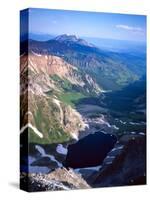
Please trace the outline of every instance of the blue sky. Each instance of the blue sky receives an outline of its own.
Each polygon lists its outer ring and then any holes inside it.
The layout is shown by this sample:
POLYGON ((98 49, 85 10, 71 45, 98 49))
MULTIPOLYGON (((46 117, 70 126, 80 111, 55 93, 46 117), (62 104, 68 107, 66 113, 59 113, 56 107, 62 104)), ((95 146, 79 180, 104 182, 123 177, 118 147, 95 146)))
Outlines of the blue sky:
POLYGON ((84 36, 88 37, 107 38, 123 40, 140 41, 146 41, 146 17, 141 15, 127 15, 123 14, 101 13, 91 12, 69 11, 58 10, 40 9, 29 9, 29 21, 30 19, 29 28, 29 32, 37 34, 49 34, 53 35, 68 34, 74 34, 81 37, 84 36))

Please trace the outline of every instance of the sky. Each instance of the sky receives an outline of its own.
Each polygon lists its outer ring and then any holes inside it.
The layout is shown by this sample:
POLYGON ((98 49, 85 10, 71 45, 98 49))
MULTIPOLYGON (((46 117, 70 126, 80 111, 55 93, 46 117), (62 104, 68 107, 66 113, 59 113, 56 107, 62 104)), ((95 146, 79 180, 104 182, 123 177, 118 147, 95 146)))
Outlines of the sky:
MULTIPOLYGON (((146 16, 140 15, 115 14, 109 13, 88 12, 74 11, 57 10, 43 9, 34 9, 30 8, 29 11, 29 32, 36 34, 43 34, 58 35, 65 34, 76 35, 80 37, 88 37, 105 38, 123 40, 146 42, 146 16)), ((22 13, 22 23, 24 23, 26 15, 22 13)))

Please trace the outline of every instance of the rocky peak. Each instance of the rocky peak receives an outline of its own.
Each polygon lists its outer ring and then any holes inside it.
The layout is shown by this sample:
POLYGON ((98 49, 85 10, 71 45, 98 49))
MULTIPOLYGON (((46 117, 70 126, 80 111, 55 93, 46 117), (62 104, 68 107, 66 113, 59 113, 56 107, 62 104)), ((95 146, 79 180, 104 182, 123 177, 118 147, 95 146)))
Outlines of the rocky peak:
POLYGON ((73 42, 78 41, 78 37, 76 35, 72 35, 65 34, 61 35, 60 35, 55 38, 55 40, 60 41, 75 41, 73 42))
POLYGON ((54 40, 56 40, 60 42, 64 42, 68 44, 74 43, 77 44, 81 45, 88 46, 92 47, 94 45, 90 44, 84 40, 80 38, 79 38, 75 35, 64 34, 62 35, 57 36, 54 40))

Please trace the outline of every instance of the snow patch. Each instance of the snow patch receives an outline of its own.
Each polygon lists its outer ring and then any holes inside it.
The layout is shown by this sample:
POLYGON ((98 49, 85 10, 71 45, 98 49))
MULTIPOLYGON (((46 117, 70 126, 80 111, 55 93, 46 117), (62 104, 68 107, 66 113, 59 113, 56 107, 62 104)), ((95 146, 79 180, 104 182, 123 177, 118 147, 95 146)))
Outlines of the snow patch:
POLYGON ((113 159, 116 157, 114 156, 108 156, 105 158, 113 159))
POLYGON ((21 128, 20 133, 20 134, 24 132, 26 128, 30 128, 41 138, 43 138, 43 134, 35 127, 30 123, 27 123, 26 125, 21 128))
POLYGON ((119 123, 126 124, 126 122, 121 120, 118 120, 121 122, 119 123))
POLYGON ((63 145, 62 144, 58 144, 56 148, 57 153, 64 155, 67 155, 68 151, 68 149, 63 147, 63 145))
POLYGON ((111 152, 118 150, 120 150, 124 148, 124 145, 123 145, 116 147, 111 150, 111 152))
POLYGON ((117 130, 119 130, 119 127, 115 126, 117 125, 112 125, 112 129, 113 128, 117 130))
POLYGON ((137 133, 133 131, 133 132, 130 133, 133 134, 133 135, 137 133))
POLYGON ((145 135, 145 133, 141 132, 137 134, 141 135, 145 135))
POLYGON ((75 133, 71 133, 72 138, 78 141, 79 139, 77 135, 75 133))
POLYGON ((60 109, 60 101, 57 99, 53 99, 53 101, 60 109))

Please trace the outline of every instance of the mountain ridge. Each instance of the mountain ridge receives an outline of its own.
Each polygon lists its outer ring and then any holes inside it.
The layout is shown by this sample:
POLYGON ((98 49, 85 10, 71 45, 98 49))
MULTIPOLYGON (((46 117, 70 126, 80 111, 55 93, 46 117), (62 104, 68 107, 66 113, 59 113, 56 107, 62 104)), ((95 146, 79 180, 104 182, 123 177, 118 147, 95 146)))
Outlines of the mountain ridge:
POLYGON ((99 85, 101 87, 105 90, 115 89, 119 89, 121 87, 128 84, 128 83, 138 79, 138 75, 137 75, 130 69, 129 64, 130 63, 124 62, 124 63, 120 60, 122 59, 119 54, 115 53, 109 53, 100 49, 96 47, 91 46, 83 45, 79 43, 76 43, 76 40, 81 40, 73 36, 67 36, 65 34, 65 42, 60 38, 64 37, 64 36, 58 36, 58 40, 55 40, 55 38, 50 40, 46 42, 39 42, 31 40, 29 42, 29 51, 34 51, 35 53, 44 54, 54 55, 62 58, 67 62, 70 64, 75 66, 83 71, 92 75, 99 85), (97 74, 101 74, 101 76, 97 78, 97 74), (70 42, 70 37, 74 40, 70 42), (67 40, 66 37, 68 38, 67 40), (69 44, 68 42, 69 39, 69 44))

